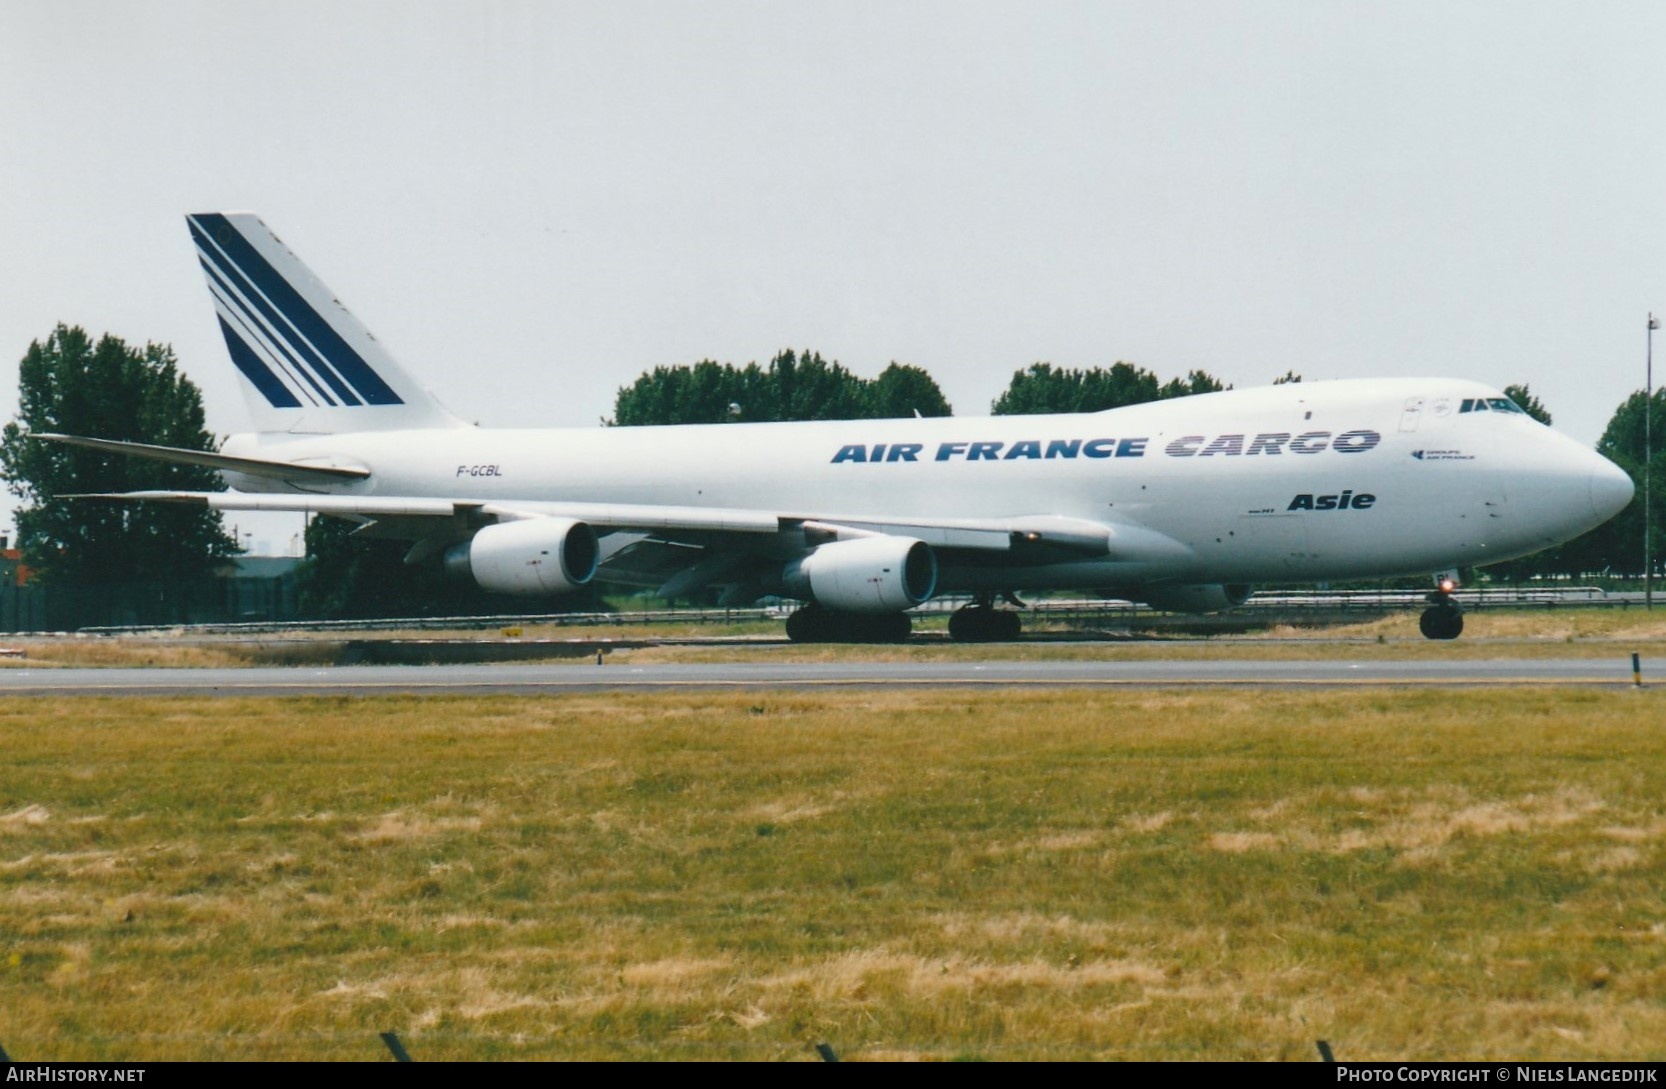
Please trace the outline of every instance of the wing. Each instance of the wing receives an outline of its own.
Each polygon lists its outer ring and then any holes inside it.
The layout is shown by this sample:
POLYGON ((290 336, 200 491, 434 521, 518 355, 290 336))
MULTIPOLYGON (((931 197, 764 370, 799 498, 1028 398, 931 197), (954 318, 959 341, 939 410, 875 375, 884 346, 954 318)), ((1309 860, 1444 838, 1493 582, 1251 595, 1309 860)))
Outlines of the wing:
MULTIPOLYGON (((366 480, 372 474, 364 465, 335 458, 283 461, 75 436, 38 434, 34 438, 112 453, 198 465, 271 482, 288 490, 208 492, 159 491, 89 494, 69 498, 197 504, 218 510, 317 513, 357 522, 356 535, 410 541, 407 564, 447 555, 465 541, 517 574, 546 572, 525 585, 525 593, 552 590, 543 556, 562 554, 567 588, 591 579, 657 589, 659 596, 674 598, 719 588, 725 601, 747 601, 778 590, 800 560, 819 568, 816 578, 871 585, 879 573, 899 571, 896 561, 925 545, 930 554, 922 562, 984 571, 1086 561, 1158 568, 1191 559, 1191 550, 1176 540, 1138 524, 1103 522, 1044 513, 987 519, 916 518, 846 512, 793 511, 580 502, 510 502, 460 498, 324 494, 325 489, 366 480), (493 529, 489 527, 543 519, 545 528, 493 529), (841 545, 809 561, 811 553, 833 544, 841 545), (565 552, 570 542, 581 546, 578 553, 565 552)), ((920 576, 915 587, 927 597, 936 578, 920 576)))
POLYGON ((1191 549, 1163 534, 1135 524, 1107 523, 1047 514, 991 519, 946 519, 721 508, 569 502, 495 502, 457 498, 340 496, 225 492, 149 491, 82 495, 74 498, 197 504, 221 511, 275 511, 313 513, 360 522, 359 535, 412 541, 406 562, 420 562, 470 539, 485 527, 504 522, 544 519, 587 525, 602 542, 598 580, 656 588, 662 597, 678 597, 719 586, 734 600, 742 600, 763 570, 803 556, 828 543, 890 536, 921 541, 946 558, 978 564, 1019 567, 1076 560, 1106 560, 1142 564, 1188 559, 1191 549))

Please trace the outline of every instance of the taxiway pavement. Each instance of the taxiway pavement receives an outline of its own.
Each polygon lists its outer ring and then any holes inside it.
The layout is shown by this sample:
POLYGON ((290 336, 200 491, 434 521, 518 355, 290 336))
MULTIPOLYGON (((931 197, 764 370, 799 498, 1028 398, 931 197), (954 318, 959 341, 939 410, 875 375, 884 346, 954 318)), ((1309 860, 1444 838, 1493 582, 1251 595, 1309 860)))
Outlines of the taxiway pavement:
MULTIPOLYGON (((1632 685, 1630 656, 1617 654, 1612 659, 1374 660, 1288 661, 1271 660, 1106 662, 1070 661, 727 663, 642 665, 593 663, 198 669, 130 668, 0 669, 0 696, 363 696, 381 694, 549 694, 608 691, 816 689, 832 687, 1173 686, 1202 685, 1275 686, 1391 685, 1395 686, 1632 685)), ((1666 659, 1655 657, 1643 663, 1644 683, 1666 672, 1666 659)))

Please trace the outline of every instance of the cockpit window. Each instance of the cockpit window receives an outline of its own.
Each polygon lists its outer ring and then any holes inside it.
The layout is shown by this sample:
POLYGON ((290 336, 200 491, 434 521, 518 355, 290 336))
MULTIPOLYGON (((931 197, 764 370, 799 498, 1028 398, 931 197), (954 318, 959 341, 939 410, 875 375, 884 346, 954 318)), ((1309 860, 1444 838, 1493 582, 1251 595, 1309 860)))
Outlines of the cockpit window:
POLYGON ((1465 413, 1491 411, 1525 414, 1523 410, 1512 400, 1502 397, 1492 398, 1467 398, 1462 400, 1459 410, 1460 414, 1465 413))

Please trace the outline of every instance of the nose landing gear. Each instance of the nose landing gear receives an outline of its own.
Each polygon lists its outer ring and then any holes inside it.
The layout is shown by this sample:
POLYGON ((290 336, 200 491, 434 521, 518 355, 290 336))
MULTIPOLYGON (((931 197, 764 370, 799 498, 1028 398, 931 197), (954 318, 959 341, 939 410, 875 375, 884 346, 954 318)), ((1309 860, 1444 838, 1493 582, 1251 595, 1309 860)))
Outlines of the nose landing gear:
POLYGON ((1426 600, 1430 605, 1421 615, 1419 625, 1421 633, 1427 638, 1433 640, 1455 640, 1463 630, 1463 612, 1451 595, 1457 584, 1454 576, 1447 574, 1438 577, 1436 590, 1428 594, 1426 600))

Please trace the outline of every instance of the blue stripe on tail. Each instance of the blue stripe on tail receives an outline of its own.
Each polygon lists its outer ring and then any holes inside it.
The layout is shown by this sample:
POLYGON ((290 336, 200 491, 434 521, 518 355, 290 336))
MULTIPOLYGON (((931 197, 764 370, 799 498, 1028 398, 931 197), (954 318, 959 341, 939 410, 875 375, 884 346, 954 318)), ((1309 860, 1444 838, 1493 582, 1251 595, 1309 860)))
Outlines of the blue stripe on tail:
MULTIPOLYGON (((229 225, 223 233, 229 237, 211 242, 200 226, 192 222, 191 230, 198 247, 199 256, 212 281, 220 286, 227 305, 241 311, 239 316, 248 326, 264 328, 273 346, 282 352, 295 373, 331 404, 357 405, 362 403, 326 358, 309 342, 305 332, 295 318, 274 308, 275 300, 269 300, 262 291, 224 251, 232 235, 241 240, 242 235, 229 225), (328 390, 321 387, 320 381, 328 385, 328 390)), ((300 305, 316 318, 316 314, 303 300, 300 305)))
MULTIPOLYGON (((323 404, 334 406, 339 403, 337 395, 333 395, 313 373, 316 367, 309 367, 297 355, 296 348, 275 323, 281 320, 245 283, 243 293, 262 314, 257 314, 243 301, 210 260, 199 252, 200 262, 209 281, 211 294, 219 306, 233 315, 248 339, 264 340, 271 353, 265 360, 276 367, 277 376, 293 389, 303 383, 311 390, 309 395, 304 387, 301 392, 311 398, 314 394, 323 404), (267 321, 259 320, 263 314, 267 321)), ((331 384, 338 392, 344 389, 339 378, 330 371, 331 384)), ((347 403, 357 405, 360 401, 347 393, 347 403)))
POLYGON ((301 403, 288 388, 253 350, 221 317, 219 323, 228 348, 229 355, 237 368, 275 408, 301 408, 301 403))

